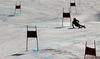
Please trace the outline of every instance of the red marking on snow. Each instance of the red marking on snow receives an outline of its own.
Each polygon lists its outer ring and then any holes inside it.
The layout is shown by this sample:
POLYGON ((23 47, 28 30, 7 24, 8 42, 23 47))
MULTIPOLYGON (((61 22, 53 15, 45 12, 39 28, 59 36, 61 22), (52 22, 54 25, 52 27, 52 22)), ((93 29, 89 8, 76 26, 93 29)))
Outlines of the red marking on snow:
POLYGON ((42 51, 86 51, 83 49, 39 49, 42 51))
MULTIPOLYGON (((40 49, 40 51, 85 51, 85 49, 40 49)), ((97 49, 96 51, 98 51, 97 49)))

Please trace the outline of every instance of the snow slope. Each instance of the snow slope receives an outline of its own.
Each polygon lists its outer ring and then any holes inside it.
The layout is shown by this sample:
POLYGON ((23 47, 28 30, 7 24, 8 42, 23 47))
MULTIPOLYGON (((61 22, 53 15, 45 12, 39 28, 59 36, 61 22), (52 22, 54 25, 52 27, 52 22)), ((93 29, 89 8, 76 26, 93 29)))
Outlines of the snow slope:
MULTIPOLYGON (((87 28, 85 29, 72 29, 69 24, 69 19, 64 19, 64 27, 61 26, 62 12, 64 7, 66 13, 68 11, 70 0, 21 0, 22 4, 22 13, 20 14, 18 9, 16 15, 14 15, 14 9, 16 1, 16 0, 0 0, 0 38, 0 59, 82 59, 84 58, 85 48, 85 42, 88 41, 88 46, 93 47, 94 47, 93 42, 96 41, 97 52, 97 56, 100 57, 100 36, 100 15, 100 1, 94 0, 76 0, 77 9, 78 13, 76 14, 73 6, 72 10, 71 16, 72 14, 72 20, 75 16, 75 18, 79 19, 81 24, 85 24, 87 28), (26 26, 29 25, 29 30, 35 30, 34 26, 37 25, 38 29, 39 47, 40 51, 38 53, 36 50, 36 40, 35 38, 29 39, 29 51, 25 51, 26 46, 26 38, 27 30, 26 26)), ((20 0, 17 0, 18 1, 20 0)))

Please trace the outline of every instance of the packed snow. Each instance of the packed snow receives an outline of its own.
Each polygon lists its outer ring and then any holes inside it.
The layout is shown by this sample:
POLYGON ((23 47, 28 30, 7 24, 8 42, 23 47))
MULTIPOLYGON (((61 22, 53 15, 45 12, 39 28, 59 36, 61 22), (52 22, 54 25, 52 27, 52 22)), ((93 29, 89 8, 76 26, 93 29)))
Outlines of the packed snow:
MULTIPOLYGON (((0 59, 84 59, 85 49, 86 40, 87 42, 89 47, 93 47, 94 49, 94 39, 96 43, 96 50, 97 58, 100 59, 99 56, 100 58, 100 0, 75 0, 77 11, 77 13, 76 14, 75 7, 71 7, 71 19, 75 18, 79 20, 81 22, 79 23, 86 26, 85 30, 84 28, 78 29, 77 26, 74 30, 70 25, 70 19, 68 18, 64 18, 64 25, 62 28, 62 21, 63 9, 64 7, 64 12, 69 12, 70 4, 70 0, 4 0, 0 0, 0 59), (37 46, 36 45, 36 38, 29 38, 29 46, 28 51, 26 51, 26 47, 27 31, 27 25, 29 26, 29 30, 35 30, 35 24, 37 27, 37 32, 39 43, 39 51, 36 51, 37 46), (17 10, 15 16, 14 14, 16 1, 19 3, 21 1, 21 13, 20 15, 20 10, 17 10)), ((86 57, 89 59, 94 59, 92 58, 86 57)), ((71 0, 71 2, 74 2, 74 0, 71 0)))

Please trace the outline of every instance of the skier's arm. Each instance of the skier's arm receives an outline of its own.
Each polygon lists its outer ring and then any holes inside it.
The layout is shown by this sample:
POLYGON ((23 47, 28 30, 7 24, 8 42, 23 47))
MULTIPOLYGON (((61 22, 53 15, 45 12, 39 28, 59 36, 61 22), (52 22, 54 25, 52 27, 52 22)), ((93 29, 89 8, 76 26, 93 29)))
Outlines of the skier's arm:
POLYGON ((79 20, 76 21, 79 23, 79 20))

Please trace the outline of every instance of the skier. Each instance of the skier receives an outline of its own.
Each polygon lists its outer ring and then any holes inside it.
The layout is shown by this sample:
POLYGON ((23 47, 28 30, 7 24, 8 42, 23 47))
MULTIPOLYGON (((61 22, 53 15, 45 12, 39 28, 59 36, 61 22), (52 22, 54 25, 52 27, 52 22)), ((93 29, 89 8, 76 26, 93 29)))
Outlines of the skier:
POLYGON ((74 18, 72 23, 72 27, 75 28, 74 26, 75 26, 79 28, 87 28, 84 26, 79 24, 79 20, 78 20, 75 18, 74 18))

